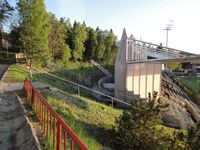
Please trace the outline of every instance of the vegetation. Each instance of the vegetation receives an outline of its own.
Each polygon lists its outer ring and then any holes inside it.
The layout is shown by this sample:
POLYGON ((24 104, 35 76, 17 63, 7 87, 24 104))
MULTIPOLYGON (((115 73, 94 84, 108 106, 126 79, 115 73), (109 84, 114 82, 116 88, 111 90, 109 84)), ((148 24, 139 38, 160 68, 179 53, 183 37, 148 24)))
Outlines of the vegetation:
POLYGON ((13 82, 11 83, 20 82, 24 82, 24 79, 27 77, 29 77, 29 72, 27 70, 16 64, 14 64, 10 66, 7 71, 5 75, 4 76, 4 82, 9 82, 9 83, 13 82))
POLYGON ((0 28, 2 31, 3 24, 6 20, 7 22, 7 20, 11 15, 11 14, 14 9, 15 8, 11 7, 7 0, 1 0, 0 3, 0 28))
POLYGON ((42 94, 44 94, 48 101, 65 120, 79 136, 89 147, 89 148, 93 150, 97 150, 102 149, 102 144, 103 146, 107 145, 108 138, 107 134, 107 130, 110 129, 115 122, 115 118, 119 116, 122 112, 122 110, 114 109, 109 106, 95 102, 79 96, 65 93, 64 95, 63 93, 56 91, 44 90, 43 89, 42 94))
POLYGON ((200 98, 200 79, 196 77, 176 77, 177 80, 181 83, 182 83, 182 84, 189 93, 193 96, 194 96, 194 97, 199 104, 200 98))
POLYGON ((185 86, 183 87, 186 87, 189 91, 191 94, 195 96, 200 94, 199 92, 200 88, 200 79, 196 77, 180 77, 178 78, 179 77, 175 78, 185 86))
MULTIPOLYGON (((47 13, 44 2, 44 0, 35 0, 31 1, 25 0, 19 0, 17 6, 18 17, 15 17, 15 22, 13 22, 10 28, 10 33, 8 33, 10 46, 9 51, 17 52, 21 52, 25 53, 27 63, 31 64, 33 63, 38 64, 45 66, 47 62, 51 61, 56 62, 61 62, 65 64, 70 61, 82 61, 86 62, 92 59, 103 62, 106 64, 113 64, 115 60, 117 54, 118 48, 117 39, 112 30, 100 30, 100 28, 94 29, 87 26, 85 22, 81 23, 75 20, 72 25, 69 19, 62 18, 58 19, 51 13, 47 13)), ((8 2, 4 0, 5 1, 9 11, 6 12, 3 18, 4 20, 11 14, 10 12, 14 9, 10 6, 8 2)))
POLYGON ((34 1, 19 0, 18 4, 18 8, 20 17, 20 40, 22 44, 21 47, 24 52, 29 59, 34 59, 32 60, 36 63, 40 63, 44 65, 45 62, 50 59, 51 56, 50 53, 48 45, 48 36, 50 33, 50 28, 48 24, 48 15, 45 7, 44 0, 32 0, 34 1))
MULTIPOLYGON (((198 124, 196 128, 192 128, 188 130, 181 130, 165 127, 162 123, 160 119, 160 111, 166 110, 166 105, 162 104, 160 100, 156 98, 156 93, 153 97, 149 97, 149 102, 142 101, 138 101, 130 110, 125 110, 122 114, 122 110, 114 109, 108 106, 103 105, 77 95, 77 89, 74 93, 72 86, 70 89, 67 85, 47 77, 39 75, 34 75, 34 81, 41 81, 52 85, 69 92, 70 93, 63 93, 56 91, 43 90, 42 93, 44 94, 48 101, 56 110, 77 133, 91 149, 101 149, 102 145, 107 147, 111 147, 114 149, 157 149, 185 149, 194 150, 198 149, 200 125, 198 124), (66 90, 67 88, 73 91, 66 90)), ((7 77, 15 76, 15 78, 6 78, 12 82, 17 81, 23 81, 25 77, 29 77, 28 71, 27 71, 18 65, 11 65, 7 73, 7 77)))
POLYGON ((11 15, 12 11, 14 10, 13 7, 11 7, 7 0, 1 0, 0 3, 0 49, 4 48, 2 46, 3 31, 3 24, 8 20, 11 15))
POLYGON ((129 150, 140 149, 144 150, 149 149, 167 149, 184 149, 183 132, 177 131, 179 130, 174 130, 173 135, 168 134, 170 133, 163 132, 164 128, 157 125, 161 124, 160 115, 160 111, 167 106, 163 104, 161 104, 160 100, 155 98, 157 94, 155 91, 151 100, 150 96, 149 98, 149 102, 143 101, 139 101, 135 104, 134 105, 131 110, 124 111, 122 115, 116 120, 116 125, 110 132, 110 140, 112 148, 116 149, 117 150, 125 149, 129 150))

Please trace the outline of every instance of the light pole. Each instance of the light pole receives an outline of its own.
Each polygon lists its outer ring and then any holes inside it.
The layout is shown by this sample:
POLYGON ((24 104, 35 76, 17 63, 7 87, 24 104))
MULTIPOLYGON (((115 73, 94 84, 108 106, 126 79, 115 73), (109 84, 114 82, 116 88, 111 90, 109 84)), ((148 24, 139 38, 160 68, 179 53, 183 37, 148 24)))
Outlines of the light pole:
POLYGON ((173 24, 173 20, 171 20, 170 19, 169 24, 168 23, 166 27, 167 28, 163 29, 167 31, 166 40, 166 47, 168 47, 168 30, 169 32, 172 28, 173 24))

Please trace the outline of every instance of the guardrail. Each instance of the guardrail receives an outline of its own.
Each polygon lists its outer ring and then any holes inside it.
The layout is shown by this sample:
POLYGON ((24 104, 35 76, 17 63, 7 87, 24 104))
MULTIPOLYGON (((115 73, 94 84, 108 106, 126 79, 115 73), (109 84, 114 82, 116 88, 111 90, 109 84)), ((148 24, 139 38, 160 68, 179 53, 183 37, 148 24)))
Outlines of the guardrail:
POLYGON ((36 113, 37 117, 37 118, 46 137, 53 149, 60 150, 66 150, 68 149, 73 150, 78 148, 80 150, 88 150, 88 148, 81 140, 71 128, 67 125, 53 108, 49 105, 45 99, 33 86, 29 80, 25 79, 24 84, 24 89, 26 93, 27 99, 31 102, 32 106, 36 113))
POLYGON ((70 86, 72 86, 71 88, 72 90, 72 88, 75 89, 78 95, 81 95, 81 91, 83 91, 83 93, 87 93, 88 91, 89 95, 93 96, 94 95, 98 96, 99 95, 105 98, 110 102, 111 102, 111 106, 113 107, 114 103, 115 102, 122 105, 129 107, 131 107, 131 104, 129 103, 116 98, 103 93, 99 91, 94 90, 90 88, 76 83, 62 78, 57 76, 50 73, 38 72, 35 73, 42 73, 42 74, 52 78, 56 80, 54 81, 58 81, 59 80, 70 86))

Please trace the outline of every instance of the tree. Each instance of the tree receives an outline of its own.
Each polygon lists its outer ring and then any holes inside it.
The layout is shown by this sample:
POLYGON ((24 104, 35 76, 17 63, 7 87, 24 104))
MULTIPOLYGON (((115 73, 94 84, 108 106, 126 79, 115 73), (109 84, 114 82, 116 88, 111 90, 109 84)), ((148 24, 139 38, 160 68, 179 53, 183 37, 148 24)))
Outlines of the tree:
POLYGON ((48 24, 48 15, 45 8, 44 0, 31 0, 33 1, 25 0, 19 0, 18 4, 18 8, 21 22, 20 23, 20 29, 21 27, 20 34, 20 40, 22 44, 22 48, 25 52, 26 57, 33 59, 34 62, 37 63, 44 65, 48 59, 49 60, 51 56, 48 46, 48 36, 50 32, 50 28, 48 24))
POLYGON ((160 129, 156 128, 157 125, 161 123, 160 116, 160 111, 161 111, 163 107, 167 107, 167 105, 162 103, 158 97, 157 99, 157 94, 158 93, 154 92, 153 97, 149 96, 148 102, 144 100, 137 101, 132 107, 130 110, 128 110, 124 111, 122 115, 117 119, 116 120, 116 125, 110 132, 111 139, 110 143, 113 149, 119 150, 123 149, 130 150, 134 150, 140 149, 145 150, 153 149, 157 150, 162 149, 173 149, 176 147, 177 149, 181 149, 181 146, 178 145, 177 140, 162 132, 162 128, 160 129))
POLYGON ((48 37, 49 41, 49 48, 52 54, 53 61, 54 60, 59 59, 63 59, 65 62, 69 60, 70 56, 70 50, 68 45, 66 44, 65 44, 67 33, 67 28, 65 22, 63 18, 59 21, 55 18, 55 15, 50 13, 49 16, 49 23, 51 27, 51 31, 48 37))
POLYGON ((9 42, 11 45, 10 51, 15 52, 19 52, 21 43, 20 43, 19 39, 20 29, 18 26, 12 26, 9 36, 9 42))
POLYGON ((7 20, 12 14, 12 11, 14 11, 14 8, 10 6, 10 4, 6 1, 8 0, 1 0, 0 3, 0 25, 2 30, 2 28, 3 22, 7 20))
POLYGON ((181 63, 181 68, 184 69, 191 69, 192 68, 192 64, 188 62, 185 62, 181 63))
POLYGON ((95 60, 102 60, 104 55, 105 50, 104 37, 103 32, 98 28, 96 29, 97 35, 97 45, 95 55, 95 60))
POLYGON ((12 11, 14 11, 13 7, 11 7, 9 3, 8 4, 7 0, 1 0, 0 3, 0 42, 1 40, 0 45, 0 49, 2 46, 2 39, 3 25, 4 22, 7 21, 8 18, 12 15, 12 11))
POLYGON ((199 150, 200 148, 200 122, 195 126, 197 127, 191 127, 188 131, 188 135, 185 147, 185 149, 190 150, 199 150))
POLYGON ((62 50, 62 60, 64 63, 65 65, 67 63, 71 56, 71 52, 70 54, 71 50, 68 45, 64 44, 63 43, 62 50))
POLYGON ((109 60, 112 49, 112 47, 114 40, 114 35, 112 30, 109 31, 111 32, 105 31, 106 36, 105 39, 104 43, 105 41, 105 48, 104 57, 104 61, 108 62, 108 60, 109 60))
POLYGON ((86 29, 88 30, 88 37, 86 41, 85 42, 85 46, 84 59, 87 60, 95 59, 95 57, 96 59, 95 54, 97 43, 95 30, 94 30, 91 28, 86 29))
POLYGON ((87 33, 84 25, 83 25, 78 22, 78 24, 75 20, 72 31, 72 57, 75 61, 78 60, 82 60, 83 58, 83 54, 85 50, 84 43, 86 41, 87 37, 87 33))

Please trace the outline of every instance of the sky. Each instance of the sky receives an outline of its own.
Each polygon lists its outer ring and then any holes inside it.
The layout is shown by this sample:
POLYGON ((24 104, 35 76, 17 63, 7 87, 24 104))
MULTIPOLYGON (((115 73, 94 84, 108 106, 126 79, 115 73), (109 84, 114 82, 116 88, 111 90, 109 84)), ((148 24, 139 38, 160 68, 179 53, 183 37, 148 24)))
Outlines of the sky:
POLYGON ((102 29, 112 29, 117 36, 119 41, 124 27, 126 30, 129 37, 132 33, 136 39, 157 44, 162 43, 165 47, 166 43, 166 30, 163 29, 169 24, 169 20, 173 20, 173 24, 172 29, 169 33, 168 38, 168 46, 174 48, 198 54, 200 54, 200 21, 199 17, 200 13, 200 0, 45 0, 47 11, 53 12, 58 18, 63 17, 69 18, 72 24, 76 20, 81 22, 85 21, 87 26, 90 26, 94 28, 98 26, 102 29))

